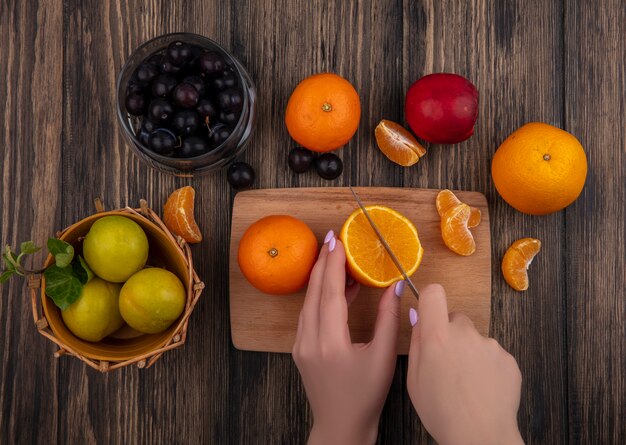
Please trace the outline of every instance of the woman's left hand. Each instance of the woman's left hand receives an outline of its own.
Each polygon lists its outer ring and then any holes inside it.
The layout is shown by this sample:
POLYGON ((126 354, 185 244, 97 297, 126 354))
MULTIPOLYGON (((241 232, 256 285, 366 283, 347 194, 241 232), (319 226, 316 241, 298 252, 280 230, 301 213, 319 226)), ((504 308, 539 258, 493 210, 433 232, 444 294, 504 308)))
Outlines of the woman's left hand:
POLYGON ((345 265, 346 261, 344 247, 331 231, 327 236, 311 275, 303 307, 300 314, 296 338, 292 354, 301 375, 314 417, 314 425, 309 438, 309 444, 363 444, 376 442, 379 418, 390 387, 395 367, 397 342, 399 326, 400 297, 404 287, 404 281, 399 281, 386 290, 381 297, 373 339, 368 344, 352 344, 348 325, 348 301, 354 299, 358 291, 358 283, 346 287, 345 265))

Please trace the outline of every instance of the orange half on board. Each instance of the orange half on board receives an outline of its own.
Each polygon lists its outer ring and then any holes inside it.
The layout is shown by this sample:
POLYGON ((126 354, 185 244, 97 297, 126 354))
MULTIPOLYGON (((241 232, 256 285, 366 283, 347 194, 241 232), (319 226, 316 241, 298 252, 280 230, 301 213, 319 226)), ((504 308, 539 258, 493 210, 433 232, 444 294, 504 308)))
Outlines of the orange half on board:
POLYGON ((202 234, 194 219, 194 206, 195 190, 190 186, 186 186, 174 191, 169 197, 164 207, 163 216, 163 221, 168 229, 189 243, 198 243, 202 241, 202 234))
MULTIPOLYGON (((342 227, 340 238, 344 245, 349 272, 354 279, 364 285, 378 288, 387 287, 396 281, 402 279, 402 275, 380 241, 361 209, 357 209, 348 218, 342 227)), ((401 214, 390 208, 377 205, 365 206, 372 219, 403 267, 408 276, 412 275, 420 265, 424 251, 419 239, 417 230, 411 221, 401 214)))
POLYGON ((541 246, 540 240, 532 238, 523 238, 514 242, 507 250, 502 261, 502 273, 507 283, 514 289, 518 291, 523 291, 528 289, 529 283, 527 270, 532 261, 540 250, 541 246))

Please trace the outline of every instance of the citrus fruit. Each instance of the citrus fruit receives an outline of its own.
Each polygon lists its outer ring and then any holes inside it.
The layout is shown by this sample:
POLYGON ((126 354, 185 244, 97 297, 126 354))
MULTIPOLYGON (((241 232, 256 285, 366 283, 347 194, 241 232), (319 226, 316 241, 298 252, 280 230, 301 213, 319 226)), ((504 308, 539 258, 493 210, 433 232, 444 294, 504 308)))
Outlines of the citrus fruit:
MULTIPOLYGON (((349 272, 354 279, 364 285, 372 287, 386 287, 403 278, 400 272, 380 241, 361 209, 357 209, 348 218, 341 229, 340 238, 344 245, 349 272)), ((410 220, 398 212, 390 208, 378 205, 371 205, 365 207, 372 219, 403 267, 407 275, 411 276, 417 269, 421 262, 424 250, 419 239, 417 229, 410 220)))
MULTIPOLYGON (((456 196, 453 192, 447 189, 443 189, 445 190, 440 191, 436 199, 436 207, 439 215, 442 216, 449 209, 453 207, 462 203, 456 196)), ((478 226, 481 220, 481 213, 480 209, 474 207, 470 207, 470 217, 468 221, 468 227, 471 228, 478 226)))
POLYGON ((502 273, 507 283, 514 289, 518 291, 522 291, 527 289, 529 285, 527 270, 532 261, 540 250, 541 246, 540 240, 532 238, 525 238, 515 241, 507 250, 502 261, 502 273))
POLYGON ((307 284, 312 269, 318 255, 318 242, 310 228, 303 221, 288 215, 273 215, 262 218, 251 225, 243 235, 240 241, 238 251, 238 264, 243 274, 252 285, 264 293, 276 295, 294 293, 307 284))
POLYGON ((543 123, 529 123, 516 130, 499 146, 492 160, 492 175, 495 187, 504 200, 517 210, 528 214, 541 215, 559 211, 573 202, 580 194, 585 182, 587 171, 587 161, 583 147, 573 135, 556 127, 543 123))
POLYGON ((123 216, 113 215, 103 217, 95 221, 87 234, 83 243, 83 255, 91 270, 99 277, 108 281, 117 283, 126 281, 132 275, 144 266, 148 258, 149 246, 147 236, 141 227, 134 221, 123 216))
POLYGON ((285 121, 290 136, 299 144, 313 151, 320 152, 332 151, 346 144, 354 135, 359 125, 361 110, 360 100, 358 94, 352 85, 344 78, 332 73, 320 73, 306 78, 298 84, 289 99, 286 110, 285 121))
POLYGON ((184 308, 186 300, 186 293, 185 288, 179 278, 171 272, 161 268, 151 267, 140 270, 129 278, 121 289, 119 299, 119 308, 121 315, 128 325, 139 332, 151 334, 163 332, 180 316, 184 308))
POLYGON ((419 158, 425 155, 426 151, 410 132, 400 125, 394 122, 387 120, 381 120, 375 129, 375 136, 379 149, 392 161, 402 166, 407 167, 413 165, 419 161, 419 158))
POLYGON ((198 243, 202 241, 202 235, 198 226, 194 218, 194 206, 195 190, 190 186, 185 186, 174 191, 168 198, 165 204, 163 214, 163 221, 167 228, 175 234, 180 236, 189 243, 198 243))
POLYGON ((443 240, 446 246, 453 252, 463 256, 468 256, 473 254, 477 248, 473 237, 468 227, 468 224, 471 213, 470 207, 466 204, 461 203, 446 210, 441 217, 441 231, 443 240))
POLYGON ((118 302, 122 284, 112 283, 95 277, 83 286, 80 297, 66 309, 61 312, 64 323, 73 334, 86 341, 97 342, 116 331, 123 325, 124 321, 121 317, 118 302))

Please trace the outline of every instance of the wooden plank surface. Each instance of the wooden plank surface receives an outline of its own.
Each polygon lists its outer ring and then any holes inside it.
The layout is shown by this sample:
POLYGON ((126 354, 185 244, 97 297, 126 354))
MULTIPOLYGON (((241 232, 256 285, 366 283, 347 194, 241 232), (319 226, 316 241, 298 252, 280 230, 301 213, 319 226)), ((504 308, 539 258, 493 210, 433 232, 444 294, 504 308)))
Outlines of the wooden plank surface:
MULTIPOLYGON (((194 262, 208 288, 191 318, 186 348, 169 352, 150 370, 131 368, 104 376, 69 357, 53 359, 54 346, 36 333, 24 287, 18 282, 0 287, 0 443, 142 443, 304 444, 312 420, 298 372, 289 355, 238 351, 232 346, 229 331, 228 279, 229 229, 233 195, 222 171, 197 179, 177 179, 150 170, 133 157, 117 127, 114 106, 116 76, 129 53, 147 39, 163 33, 182 30, 204 34, 224 44, 248 69, 259 88, 258 121, 254 138, 242 158, 257 169, 256 188, 354 186, 449 188, 479 191, 487 196, 492 224, 492 275, 491 334, 518 359, 524 378, 519 424, 526 443, 626 443, 624 220, 625 82, 624 9, 622 0, 580 1, 417 0, 305 1, 130 0, 125 2, 89 0, 7 0, 0 2, 0 93, 3 184, 0 196, 0 242, 14 244, 30 238, 42 245, 49 235, 92 212, 92 199, 100 195, 109 209, 146 199, 159 211, 171 190, 186 184, 197 189, 196 213, 206 241, 194 248, 194 262), (490 160, 499 143, 514 129, 533 119, 563 127, 581 140, 588 154, 589 176, 581 198, 566 211, 545 217, 521 216, 500 199, 490 181, 490 160), (457 72, 470 78, 480 90, 480 113, 474 137, 453 146, 432 145, 416 167, 404 169, 386 160, 375 147, 371 132, 381 117, 404 123, 403 105, 405 89, 421 75, 439 71, 457 72), (301 78, 323 70, 338 72, 354 83, 364 107, 357 136, 338 153, 346 165, 342 177, 329 183, 313 174, 297 175, 287 170, 286 153, 293 145, 283 125, 284 109, 290 93, 301 78), (523 295, 510 290, 501 277, 499 260, 510 242, 525 235, 541 238, 544 247, 530 268, 531 288, 523 295)), ((406 358, 400 357, 380 425, 378 444, 432 443, 415 414, 406 391, 406 358)))
MULTIPOLYGON (((251 224, 265 216, 287 214, 304 221, 311 229, 321 245, 328 230, 332 228, 338 234, 346 218, 358 207, 349 188, 288 188, 250 191, 239 193, 234 200, 231 225, 229 281, 230 285, 230 313, 232 342, 237 349, 258 351, 291 353, 296 332, 298 319, 305 293, 305 289, 291 295, 281 296, 266 295, 254 288, 242 274, 237 261, 239 243, 244 233, 251 224)), ((449 251, 441 239, 440 218, 434 204, 438 189, 354 188, 365 205, 386 205, 403 214, 415 224, 425 254, 419 268, 411 278, 418 289, 432 282, 439 282, 448 290, 448 310, 467 314, 481 334, 488 336, 491 304, 491 252, 488 207, 484 195, 474 192, 455 192, 461 201, 482 211, 481 225, 472 229, 477 248, 475 253, 466 258, 449 251)), ((349 309, 349 325, 353 342, 366 343, 371 341, 381 290, 363 287, 349 309)), ((397 352, 403 356, 408 353, 412 328, 409 323, 401 323, 397 352)), ((401 307, 401 319, 407 320, 409 308, 416 306, 417 302, 407 288, 401 307)))

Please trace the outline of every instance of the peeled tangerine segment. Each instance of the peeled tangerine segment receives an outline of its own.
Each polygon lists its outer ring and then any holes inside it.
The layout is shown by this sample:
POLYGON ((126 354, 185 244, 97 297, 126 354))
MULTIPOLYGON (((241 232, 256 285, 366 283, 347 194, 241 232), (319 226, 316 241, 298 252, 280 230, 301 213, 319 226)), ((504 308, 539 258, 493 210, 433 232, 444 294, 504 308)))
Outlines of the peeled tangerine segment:
POLYGON ((426 151, 410 132, 400 125, 394 122, 387 120, 381 120, 375 129, 375 136, 379 149, 392 161, 402 166, 407 167, 413 165, 419 161, 419 158, 425 155, 426 151))
MULTIPOLYGON (((453 192, 447 189, 443 189, 437 196, 436 200, 436 204, 437 210, 440 216, 442 216, 449 209, 458 205, 462 203, 456 196, 453 192)), ((468 221, 468 227, 471 228, 478 226, 481 220, 481 213, 480 209, 474 207, 470 207, 470 217, 468 221)))
POLYGON ((514 242, 508 249, 503 257, 502 266, 503 275, 507 283, 514 289, 518 291, 523 291, 528 289, 529 283, 527 272, 529 266, 534 258, 540 250, 541 246, 541 241, 533 238, 523 238, 514 242))
POLYGON ((468 227, 468 222, 470 217, 471 211, 470 207, 466 204, 461 203, 447 210, 443 215, 441 221, 441 231, 443 240, 446 246, 453 252, 463 256, 470 256, 476 251, 476 245, 473 237, 468 227))
POLYGON ((167 228, 177 235, 181 236, 187 243, 198 243, 202 241, 202 235, 198 226, 194 218, 194 206, 195 190, 190 186, 186 186, 174 191, 168 199, 164 207, 164 213, 163 221, 167 228))

